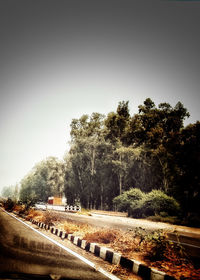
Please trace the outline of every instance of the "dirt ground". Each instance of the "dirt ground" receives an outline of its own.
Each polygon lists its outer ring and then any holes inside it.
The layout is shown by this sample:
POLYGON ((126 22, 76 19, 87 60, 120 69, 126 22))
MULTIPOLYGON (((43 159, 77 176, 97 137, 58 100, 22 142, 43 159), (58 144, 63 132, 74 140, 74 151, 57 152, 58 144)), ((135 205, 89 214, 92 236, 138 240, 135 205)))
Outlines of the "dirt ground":
MULTIPOLYGON (((123 254, 124 256, 144 262, 144 254, 141 254, 141 249, 139 252, 137 247, 140 246, 140 239, 136 243, 133 237, 133 229, 138 228, 141 226, 146 227, 150 230, 164 229, 169 232, 180 231, 184 232, 184 234, 191 234, 195 236, 198 236, 200 229, 191 229, 186 227, 182 227, 161 223, 157 223, 145 220, 139 220, 116 216, 114 215, 106 215, 99 212, 98 214, 94 213, 89 213, 90 216, 71 213, 64 213, 54 212, 50 214, 43 212, 39 218, 39 220, 44 218, 45 214, 49 218, 54 217, 55 220, 54 225, 59 228, 63 229, 68 232, 92 242, 98 243, 103 246, 105 246, 123 254), (111 232, 115 232, 114 241, 105 241, 112 237, 111 232), (121 225, 122 229, 119 229, 121 225), (102 242, 102 236, 104 239, 102 242)), ((179 258, 172 252, 168 261, 151 263, 149 260, 146 264, 153 267, 166 272, 179 279, 179 277, 184 275, 185 279, 200 279, 200 270, 195 270, 193 266, 186 261, 179 258), (174 264, 176 259, 176 265, 174 264)), ((107 264, 103 260, 104 267, 109 267, 109 270, 120 275, 121 279, 137 279, 139 278, 131 273, 118 267, 107 264), (127 274, 129 274, 128 278, 127 278, 127 274)), ((97 260, 97 263, 102 262, 102 260, 97 260)), ((90 253, 84 252, 82 254, 86 253, 90 255, 90 253)), ((92 254, 92 260, 94 257, 92 254)))

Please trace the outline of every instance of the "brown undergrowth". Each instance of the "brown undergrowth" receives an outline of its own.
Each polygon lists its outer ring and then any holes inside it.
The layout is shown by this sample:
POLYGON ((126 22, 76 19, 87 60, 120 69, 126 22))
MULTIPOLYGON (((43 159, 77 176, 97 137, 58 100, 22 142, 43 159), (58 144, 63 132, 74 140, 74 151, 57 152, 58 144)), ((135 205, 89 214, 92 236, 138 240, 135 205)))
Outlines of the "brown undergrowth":
POLYGON ((19 205, 15 204, 13 208, 13 211, 17 212, 18 213, 19 213, 25 210, 25 205, 19 205))
POLYGON ((200 279, 200 269, 195 269, 192 263, 186 255, 183 249, 180 245, 176 246, 167 240, 167 234, 161 231, 154 232, 149 234, 148 232, 143 229, 139 228, 134 231, 128 232, 107 228, 100 228, 91 226, 87 224, 82 224, 64 219, 58 213, 47 211, 40 211, 30 210, 27 217, 29 218, 33 218, 38 221, 41 221, 47 224, 54 225, 59 228, 66 231, 68 233, 73 234, 89 242, 93 242, 110 248, 128 258, 138 260, 152 267, 172 275, 177 279, 185 280, 188 279, 195 280, 200 279))
POLYGON ((42 223, 43 219, 43 212, 38 210, 30 209, 28 212, 27 216, 26 217, 27 220, 32 219, 33 219, 39 222, 40 220, 42 223))

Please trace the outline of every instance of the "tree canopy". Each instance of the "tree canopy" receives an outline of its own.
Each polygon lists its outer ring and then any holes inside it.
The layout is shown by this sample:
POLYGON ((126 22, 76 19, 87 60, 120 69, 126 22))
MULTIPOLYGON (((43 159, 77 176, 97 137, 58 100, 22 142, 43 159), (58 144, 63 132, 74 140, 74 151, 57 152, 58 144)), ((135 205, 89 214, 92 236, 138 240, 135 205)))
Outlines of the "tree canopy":
POLYGON ((20 200, 26 202, 30 201, 33 203, 39 201, 47 201, 48 197, 52 195, 62 195, 64 190, 64 170, 65 170, 63 162, 60 161, 54 157, 50 157, 42 161, 35 165, 31 171, 23 178, 21 182, 20 195, 20 200))
MULTIPOLYGON (((30 200, 35 201, 39 199, 46 202, 48 196, 65 194, 68 204, 79 203, 86 208, 107 209, 114 210, 117 205, 113 203, 116 197, 132 189, 138 189, 144 193, 151 193, 155 190, 160 191, 176 200, 184 217, 199 216, 200 190, 199 170, 200 162, 200 122, 184 127, 184 120, 189 117, 189 113, 182 103, 178 102, 174 107, 165 102, 157 105, 148 97, 138 108, 138 112, 131 116, 128 101, 120 101, 115 112, 109 112, 106 116, 99 113, 85 114, 78 119, 72 119, 70 127, 71 140, 69 152, 65 156, 63 162, 51 156, 37 164, 21 181, 20 198, 24 201, 30 200)), ((167 198, 162 194, 162 198, 167 198)))

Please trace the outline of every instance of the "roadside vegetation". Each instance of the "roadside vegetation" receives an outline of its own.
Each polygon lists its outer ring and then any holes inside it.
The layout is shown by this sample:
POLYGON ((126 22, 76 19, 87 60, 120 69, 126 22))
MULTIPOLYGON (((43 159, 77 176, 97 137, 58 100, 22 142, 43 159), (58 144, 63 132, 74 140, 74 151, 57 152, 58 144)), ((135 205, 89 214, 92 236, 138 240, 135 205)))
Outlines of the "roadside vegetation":
MULTIPOLYGON (((180 244, 176 245, 167 240, 167 232, 159 231, 149 232, 142 228, 137 228, 131 231, 125 231, 108 228, 95 227, 84 223, 80 223, 69 220, 66 220, 60 212, 42 211, 31 209, 28 210, 24 205, 16 205, 11 209, 16 213, 26 215, 27 220, 33 219, 39 222, 43 222, 52 226, 55 226, 65 231, 69 234, 72 234, 90 242, 94 242, 120 253, 124 256, 131 259, 135 259, 147 264, 147 265, 172 275, 177 279, 188 279, 195 280, 199 279, 200 272, 200 268, 195 266, 185 252, 183 248, 180 244)), ((113 273, 120 270, 119 265, 113 269, 113 273)))
POLYGON ((181 223, 180 218, 179 220, 180 214, 180 206, 178 202, 174 198, 167 195, 161 190, 152 190, 151 192, 147 193, 142 192, 140 189, 133 188, 124 192, 122 195, 115 197, 113 201, 116 206, 118 210, 128 212, 128 215, 135 218, 147 218, 151 220, 158 221, 173 223, 181 223))
POLYGON ((64 160, 59 160, 54 157, 47 158, 36 164, 33 168, 21 181, 19 185, 4 187, 2 197, 9 197, 13 200, 19 200, 29 206, 39 201, 47 202, 48 196, 65 196, 69 205, 79 204, 86 209, 94 209, 127 211, 130 216, 137 218, 143 217, 159 221, 164 221, 196 227, 200 227, 200 180, 199 176, 200 156, 200 121, 184 126, 184 121, 189 117, 189 113, 182 103, 178 102, 174 107, 167 103, 162 103, 157 106, 151 99, 147 98, 144 103, 138 106, 138 111, 131 115, 128 101, 119 102, 115 112, 110 112, 105 116, 99 113, 86 114, 77 119, 73 119, 70 126, 70 132, 71 138, 69 151, 64 155, 64 160))

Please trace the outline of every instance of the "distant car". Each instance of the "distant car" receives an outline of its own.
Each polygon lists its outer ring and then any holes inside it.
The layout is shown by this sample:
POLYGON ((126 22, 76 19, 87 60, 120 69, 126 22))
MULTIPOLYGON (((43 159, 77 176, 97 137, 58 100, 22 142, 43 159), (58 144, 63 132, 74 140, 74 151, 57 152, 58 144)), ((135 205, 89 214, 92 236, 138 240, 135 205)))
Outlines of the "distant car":
POLYGON ((34 208, 37 210, 46 210, 47 208, 46 204, 43 202, 39 202, 35 204, 34 208))

